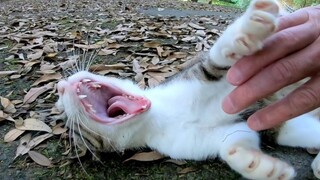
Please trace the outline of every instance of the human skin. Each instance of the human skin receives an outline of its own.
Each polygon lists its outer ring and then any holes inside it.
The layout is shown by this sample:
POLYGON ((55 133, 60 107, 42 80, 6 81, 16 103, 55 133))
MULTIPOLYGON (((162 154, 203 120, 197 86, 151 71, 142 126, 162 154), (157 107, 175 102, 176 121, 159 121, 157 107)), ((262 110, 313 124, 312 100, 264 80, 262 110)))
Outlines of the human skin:
POLYGON ((248 118, 248 126, 254 130, 262 130, 271 128, 285 121, 297 116, 315 109, 320 106, 320 6, 301 9, 291 14, 279 17, 279 24, 277 32, 266 40, 263 49, 254 55, 243 58, 230 68, 227 75, 227 80, 232 84, 238 87, 223 100, 222 107, 225 112, 232 114, 240 111, 252 104, 258 100, 267 96, 286 86, 296 82, 307 77, 311 77, 308 81, 282 99, 256 112, 248 118))

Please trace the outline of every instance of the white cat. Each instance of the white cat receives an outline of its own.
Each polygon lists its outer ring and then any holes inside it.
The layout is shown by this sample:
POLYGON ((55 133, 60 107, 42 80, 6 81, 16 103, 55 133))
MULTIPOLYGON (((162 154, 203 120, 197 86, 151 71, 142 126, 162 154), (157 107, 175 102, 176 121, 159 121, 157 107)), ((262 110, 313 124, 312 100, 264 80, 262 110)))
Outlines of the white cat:
MULTIPOLYGON (((231 25, 227 29, 214 45, 208 54, 197 56, 191 66, 168 81, 154 88, 143 90, 131 81, 97 75, 84 71, 79 72, 58 83, 59 99, 56 106, 65 112, 68 118, 67 124, 70 128, 78 131, 98 151, 121 151, 128 149, 143 147, 150 147, 165 155, 178 159, 203 160, 219 156, 223 160, 233 169, 245 177, 251 179, 292 179, 295 175, 294 169, 287 163, 263 153, 259 147, 260 140, 258 133, 250 129, 242 118, 240 114, 231 115, 224 113, 221 107, 222 99, 235 88, 225 80, 226 71, 235 61, 244 56, 252 54, 261 49, 263 40, 272 34, 277 26, 277 19, 279 8, 275 0, 253 0, 244 14, 231 25)), ((277 143, 293 147, 320 148, 320 121, 311 114, 305 114, 284 123, 278 130, 277 143)), ((318 155, 312 163, 312 168, 316 177, 320 179, 320 155, 318 155)), ((253 106, 245 111, 253 110, 259 106, 253 106)))

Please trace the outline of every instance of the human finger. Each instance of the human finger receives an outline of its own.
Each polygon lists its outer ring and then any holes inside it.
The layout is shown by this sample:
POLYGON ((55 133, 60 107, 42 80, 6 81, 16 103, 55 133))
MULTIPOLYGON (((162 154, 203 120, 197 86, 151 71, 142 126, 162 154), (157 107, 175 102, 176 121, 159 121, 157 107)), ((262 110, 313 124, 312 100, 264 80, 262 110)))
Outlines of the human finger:
POLYGON ((312 44, 306 48, 301 50, 274 63, 264 69, 243 84, 239 86, 230 93, 224 100, 222 104, 223 110, 228 113, 236 113, 247 107, 251 104, 255 102, 256 100, 261 99, 292 83, 296 82, 317 72, 319 72, 320 68, 320 52, 318 47, 320 46, 320 38, 312 44))
POLYGON ((262 130, 270 128, 280 124, 285 121, 317 108, 320 107, 320 94, 318 93, 320 90, 320 74, 318 74, 310 79, 310 80, 281 100, 258 111, 251 116, 247 121, 250 128, 254 130, 262 130))
POLYGON ((309 15, 308 14, 307 9, 300 9, 296 11, 287 15, 286 15, 279 17, 278 22, 277 30, 275 31, 281 31, 281 30, 289 28, 294 26, 298 26, 298 25, 306 23, 309 19, 309 15))
POLYGON ((314 24, 310 23, 304 24, 286 29, 275 34, 266 40, 264 49, 251 56, 246 57, 240 60, 232 66, 229 70, 227 74, 227 80, 232 84, 237 86, 243 83, 260 71, 266 66, 283 57, 294 52, 304 48, 312 43, 319 35, 319 30, 315 29, 314 24))

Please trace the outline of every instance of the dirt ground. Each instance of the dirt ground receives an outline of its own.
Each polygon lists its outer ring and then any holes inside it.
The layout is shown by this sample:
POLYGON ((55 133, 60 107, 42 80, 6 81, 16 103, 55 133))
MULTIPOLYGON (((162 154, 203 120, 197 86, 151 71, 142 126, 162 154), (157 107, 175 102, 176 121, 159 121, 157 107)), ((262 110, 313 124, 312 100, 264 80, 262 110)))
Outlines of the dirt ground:
MULTIPOLYGON (((22 100, 31 85, 40 77, 37 73, 41 67, 38 62, 28 72, 20 54, 28 56, 30 45, 37 44, 24 39, 17 40, 11 37, 20 33, 28 34, 30 30, 46 29, 59 35, 54 37, 42 36, 44 44, 51 39, 57 42, 73 42, 65 37, 76 30, 80 31, 88 21, 91 30, 108 29, 112 30, 117 28, 119 24, 137 23, 139 21, 145 21, 148 25, 161 22, 169 27, 168 32, 175 22, 183 22, 188 23, 193 22, 200 23, 200 17, 207 17, 217 22, 204 27, 214 29, 212 41, 208 40, 209 44, 213 42, 216 37, 234 18, 238 17, 242 10, 231 8, 213 6, 205 4, 186 2, 179 2, 172 0, 145 1, 141 0, 125 0, 121 1, 93 0, 72 1, 64 0, 55 1, 37 0, 28 1, 24 0, 1 0, 0 5, 0 71, 10 71, 19 69, 20 76, 16 78, 6 75, 0 76, 0 96, 6 97, 11 100, 22 100), (47 26, 54 24, 62 25, 56 29, 47 26), (96 28, 91 24, 96 20, 100 28, 96 28), (103 19, 102 24, 97 19, 103 19)), ((20 156, 14 159, 19 142, 19 138, 12 142, 4 142, 4 138, 8 131, 14 128, 14 122, 0 120, 0 180, 15 179, 129 179, 242 179, 238 174, 234 172, 224 163, 218 160, 211 160, 199 162, 189 161, 183 165, 179 165, 162 160, 146 162, 138 162, 134 161, 122 162, 137 152, 131 151, 120 154, 115 153, 101 154, 101 162, 94 160, 89 153, 79 159, 62 155, 65 151, 65 139, 59 135, 55 135, 34 148, 36 151, 40 152, 52 161, 52 167, 45 167, 36 163, 27 155, 20 156)), ((290 162, 297 170, 297 179, 314 179, 310 166, 314 156, 310 155, 303 149, 282 147, 268 143, 263 143, 263 148, 267 153, 290 162)), ((115 63, 130 55, 144 50, 140 47, 143 43, 141 39, 137 41, 129 38, 124 43, 130 43, 130 48, 118 51, 112 55, 98 57, 104 63, 115 63)), ((44 108, 38 106, 52 106, 57 99, 53 92, 53 97, 45 98, 44 94, 36 101, 32 103, 27 107, 21 106, 13 116, 15 120, 21 117, 26 118, 31 111, 39 112, 44 108)), ((181 48, 181 52, 189 51, 189 55, 196 51, 196 43, 187 41, 180 41, 168 36, 164 38, 163 34, 157 33, 153 38, 167 45, 174 44, 177 49, 181 48)), ((66 59, 57 58, 53 60, 47 60, 48 52, 42 61, 51 62, 56 65, 66 59)), ((100 40, 101 36, 92 35, 93 39, 100 40)), ((131 37, 135 35, 136 31, 129 32, 131 37)), ((183 37, 188 39, 189 30, 183 37)), ((41 134, 40 132, 33 132, 34 136, 41 134)), ((205 49, 205 43, 202 48, 205 49)))

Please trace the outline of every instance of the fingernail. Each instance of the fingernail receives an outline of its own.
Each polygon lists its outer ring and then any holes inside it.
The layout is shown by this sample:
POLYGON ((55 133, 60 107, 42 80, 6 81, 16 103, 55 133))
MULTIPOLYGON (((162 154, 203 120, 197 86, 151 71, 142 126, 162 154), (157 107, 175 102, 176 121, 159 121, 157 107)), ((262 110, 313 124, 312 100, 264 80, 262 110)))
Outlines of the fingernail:
POLYGON ((238 69, 234 69, 232 68, 228 71, 227 76, 227 78, 228 82, 229 82, 234 85, 240 85, 243 79, 242 78, 242 74, 238 69))
POLYGON ((260 120, 260 119, 253 115, 249 117, 247 121, 248 125, 251 129, 255 131, 259 131, 264 129, 263 125, 260 120))
POLYGON ((232 114, 237 112, 237 110, 234 105, 234 104, 229 96, 228 96, 226 97, 225 97, 222 103, 222 109, 227 113, 232 114))

